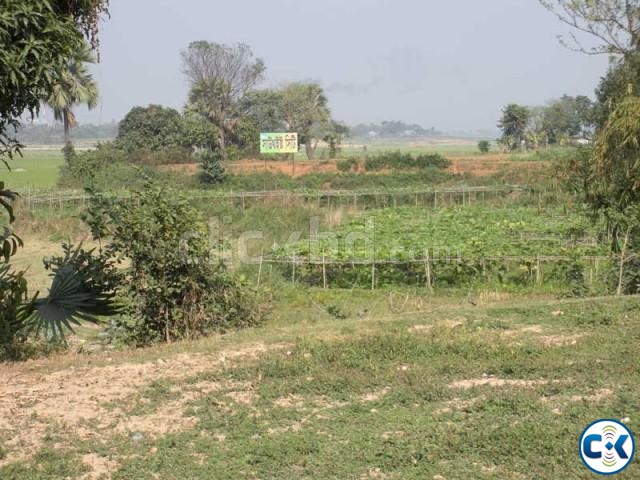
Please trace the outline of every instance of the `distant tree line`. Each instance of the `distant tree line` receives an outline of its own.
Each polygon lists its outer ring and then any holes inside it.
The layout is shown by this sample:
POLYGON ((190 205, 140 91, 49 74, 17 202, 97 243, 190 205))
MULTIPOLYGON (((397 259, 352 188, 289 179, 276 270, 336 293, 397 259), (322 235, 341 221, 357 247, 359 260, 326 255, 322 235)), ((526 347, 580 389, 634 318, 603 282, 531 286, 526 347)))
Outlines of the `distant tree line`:
POLYGON ((386 138, 414 137, 429 136, 436 136, 442 134, 434 128, 426 129, 420 125, 416 124, 407 124, 401 121, 383 121, 378 124, 361 124, 351 127, 351 134, 355 137, 363 137, 370 136, 386 138))
MULTIPOLYGON (((61 124, 48 125, 26 124, 18 127, 16 135, 23 143, 31 145, 58 145, 64 141, 64 126, 61 124)), ((73 130, 73 140, 84 140, 88 141, 97 140, 102 141, 115 139, 118 133, 118 123, 112 122, 107 124, 77 124, 73 130)))

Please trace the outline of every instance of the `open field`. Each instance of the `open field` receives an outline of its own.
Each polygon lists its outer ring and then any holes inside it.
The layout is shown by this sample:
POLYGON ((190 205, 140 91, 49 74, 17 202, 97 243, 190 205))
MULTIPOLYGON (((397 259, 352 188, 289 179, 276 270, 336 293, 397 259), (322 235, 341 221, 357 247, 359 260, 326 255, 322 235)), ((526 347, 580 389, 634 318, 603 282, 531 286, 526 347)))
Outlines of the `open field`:
POLYGON ((36 190, 49 189, 55 187, 59 176, 59 167, 63 164, 64 160, 60 149, 24 149, 22 158, 16 156, 14 160, 9 162, 12 170, 9 172, 3 172, 2 177, 11 188, 20 189, 38 189, 36 190))
MULTIPOLYGON (((0 368, 0 479, 75 479, 92 480, 245 478, 250 479, 493 479, 586 478, 576 447, 581 430, 595 418, 620 418, 633 430, 640 428, 639 369, 634 357, 640 335, 638 296, 597 298, 612 285, 597 278, 597 262, 565 259, 536 265, 536 257, 608 256, 602 226, 592 224, 567 197, 545 190, 550 161, 492 154, 453 157, 450 171, 438 176, 431 172, 350 173, 358 189, 367 184, 371 192, 334 198, 309 191, 310 197, 244 198, 234 187, 260 181, 261 160, 240 162, 224 187, 237 195, 229 201, 212 196, 189 199, 205 218, 227 218, 231 239, 247 231, 261 231, 262 237, 252 245, 252 253, 288 260, 293 251, 272 249, 272 244, 287 245, 292 232, 301 232, 302 238, 288 246, 300 257, 309 257, 310 219, 318 219, 321 233, 335 232, 339 241, 336 252, 327 241, 320 247, 330 259, 348 263, 364 252, 343 250, 340 243, 351 234, 367 234, 367 220, 374 223, 375 261, 418 259, 414 266, 379 265, 371 280, 371 265, 333 269, 298 265, 292 276, 290 265, 231 265, 232 270, 272 298, 271 310, 262 326, 229 334, 134 350, 113 341, 103 326, 84 326, 69 340, 69 351, 0 368), (443 251, 471 259, 471 263, 429 264, 429 282, 421 252, 443 251), (496 189, 493 197, 483 198, 482 191, 504 180, 531 180, 529 187, 496 189), (579 294, 592 298, 561 299, 575 294, 572 274, 578 279, 579 294), (421 181, 421 190, 440 189, 440 194, 412 192, 421 181), (519 258, 505 265, 500 256, 519 258)), ((26 269, 31 290, 46 291, 49 281, 41 258, 60 253, 59 242, 68 241, 94 246, 79 218, 83 204, 47 205, 21 210, 15 226, 27 243, 13 259, 17 269, 26 269)), ((293 191, 301 179, 313 178, 318 191, 345 175, 336 172, 335 162, 297 162, 305 176, 288 179, 289 162, 267 162, 275 179, 293 191)), ((56 184, 45 173, 56 171, 62 160, 55 153, 27 152, 25 163, 42 189, 56 184)), ((637 478, 635 464, 619 478, 637 478)), ((612 266, 599 263, 601 277, 612 266)))
MULTIPOLYGON (((637 320, 638 298, 555 301, 545 298, 502 299, 487 292, 484 303, 476 307, 456 299, 413 295, 402 311, 390 311, 385 298, 365 293, 334 295, 313 291, 308 294, 287 291, 285 301, 276 306, 270 321, 262 328, 191 343, 126 352, 59 357, 0 368, 5 379, 0 386, 0 477, 7 480, 68 478, 163 479, 196 478, 493 479, 586 478, 575 449, 581 430, 596 417, 622 418, 634 431, 638 429, 640 370, 634 357, 640 330, 637 320), (326 311, 326 305, 337 303, 348 316, 338 320, 326 311)), ((637 478, 637 465, 633 465, 620 478, 637 478)))

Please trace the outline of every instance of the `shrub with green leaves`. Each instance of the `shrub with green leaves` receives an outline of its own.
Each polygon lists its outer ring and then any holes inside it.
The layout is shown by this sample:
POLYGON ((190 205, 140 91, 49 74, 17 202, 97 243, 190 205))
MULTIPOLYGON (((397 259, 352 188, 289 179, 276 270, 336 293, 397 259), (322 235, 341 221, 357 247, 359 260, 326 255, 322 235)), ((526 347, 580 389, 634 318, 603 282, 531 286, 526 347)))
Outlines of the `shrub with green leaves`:
POLYGON ((392 170, 415 169, 445 169, 450 166, 450 162, 439 154, 422 154, 414 155, 398 151, 394 152, 384 152, 370 156, 365 161, 364 166, 367 171, 375 171, 388 169, 392 170))
POLYGON ((353 170, 357 165, 357 160, 354 158, 347 158, 349 159, 339 160, 335 163, 337 168, 340 172, 349 172, 353 170))
POLYGON ((126 303, 125 314, 118 324, 120 331, 134 343, 141 344, 185 338, 192 338, 216 331, 225 331, 254 325, 259 321, 253 293, 227 272, 224 266, 211 256, 208 248, 205 223, 199 212, 175 191, 148 183, 140 190, 133 192, 132 198, 115 200, 96 196, 90 208, 88 218, 92 219, 92 231, 99 236, 106 235, 111 238, 107 250, 114 258, 126 260, 129 264, 120 293, 126 303))
POLYGON ((481 153, 488 153, 490 150, 490 142, 486 140, 483 140, 478 142, 478 148, 481 153))
POLYGON ((224 157, 224 153, 220 150, 204 150, 206 151, 199 152, 197 156, 200 161, 202 170, 200 176, 201 181, 206 184, 217 184, 221 183, 225 180, 226 174, 225 170, 222 164, 224 157))

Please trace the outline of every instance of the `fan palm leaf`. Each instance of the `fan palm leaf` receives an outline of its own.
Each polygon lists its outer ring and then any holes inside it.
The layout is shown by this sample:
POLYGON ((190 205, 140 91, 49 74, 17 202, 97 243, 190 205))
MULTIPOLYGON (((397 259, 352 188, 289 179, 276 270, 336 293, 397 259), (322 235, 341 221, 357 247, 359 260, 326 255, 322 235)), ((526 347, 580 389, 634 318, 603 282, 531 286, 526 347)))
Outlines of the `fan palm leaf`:
POLYGON ((115 316, 120 310, 119 306, 114 302, 114 293, 110 291, 104 291, 94 280, 86 268, 81 266, 75 261, 81 251, 81 246, 67 253, 62 263, 52 268, 52 283, 47 297, 34 299, 26 313, 25 327, 27 331, 37 336, 41 334, 48 338, 60 339, 64 340, 65 332, 69 331, 74 332, 74 326, 79 326, 82 321, 93 323, 100 323, 100 317, 115 316))

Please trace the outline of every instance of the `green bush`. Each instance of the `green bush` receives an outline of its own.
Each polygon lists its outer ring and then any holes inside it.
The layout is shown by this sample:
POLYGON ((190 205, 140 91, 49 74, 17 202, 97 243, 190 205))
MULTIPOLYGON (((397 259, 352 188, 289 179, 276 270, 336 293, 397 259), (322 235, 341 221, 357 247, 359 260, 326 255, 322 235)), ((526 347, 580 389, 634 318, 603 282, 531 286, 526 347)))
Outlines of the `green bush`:
POLYGON ((439 154, 423 154, 413 155, 409 153, 404 153, 399 150, 394 152, 385 152, 369 156, 365 161, 364 167, 368 171, 377 171, 385 169, 397 170, 410 169, 425 169, 430 168, 445 169, 450 166, 450 162, 439 154))
POLYGON ((478 142, 478 148, 481 153, 489 153, 490 149, 490 142, 486 140, 481 140, 483 141, 478 142))
POLYGON ((22 327, 21 323, 16 320, 19 318, 19 311, 27 300, 27 283, 24 277, 24 272, 15 272, 8 264, 0 263, 0 360, 13 359, 17 357, 19 349, 19 345, 25 338, 19 333, 22 327))
POLYGON ((200 178, 203 184, 218 184, 224 182, 226 175, 225 170, 222 164, 224 157, 224 153, 219 150, 206 150, 196 154, 201 164, 201 169, 200 178))
POLYGON ((190 148, 178 147, 174 147, 163 150, 156 151, 148 150, 136 150, 129 153, 127 157, 127 162, 135 165, 148 166, 155 166, 175 164, 185 164, 194 163, 195 161, 190 148))
MULTIPOLYGON (((175 175, 167 172, 163 172, 151 167, 152 161, 149 161, 149 165, 135 165, 129 162, 130 158, 137 159, 136 155, 144 155, 140 152, 129 154, 111 144, 101 144, 94 150, 78 153, 66 154, 67 160, 61 168, 58 182, 59 186, 66 188, 90 188, 98 190, 121 190, 125 188, 134 188, 143 185, 148 179, 172 181, 173 184, 181 180, 175 175)), ((159 156, 168 155, 169 153, 155 152, 148 155, 159 156)))
POLYGON ((108 235, 111 239, 107 251, 114 258, 127 259, 129 264, 119 292, 125 304, 125 315, 117 321, 117 330, 131 342, 142 345, 154 342, 196 337, 216 331, 224 331, 255 325, 260 319, 255 307, 255 297, 247 287, 229 275, 224 266, 211 256, 207 245, 206 226, 198 211, 175 191, 149 183, 134 193, 131 199, 113 200, 96 196, 90 207, 88 217, 92 219, 91 229, 99 237, 108 235))
POLYGON ((341 172, 349 172, 353 170, 357 165, 358 161, 354 158, 347 158, 349 159, 341 160, 337 161, 336 164, 337 169, 341 172))

